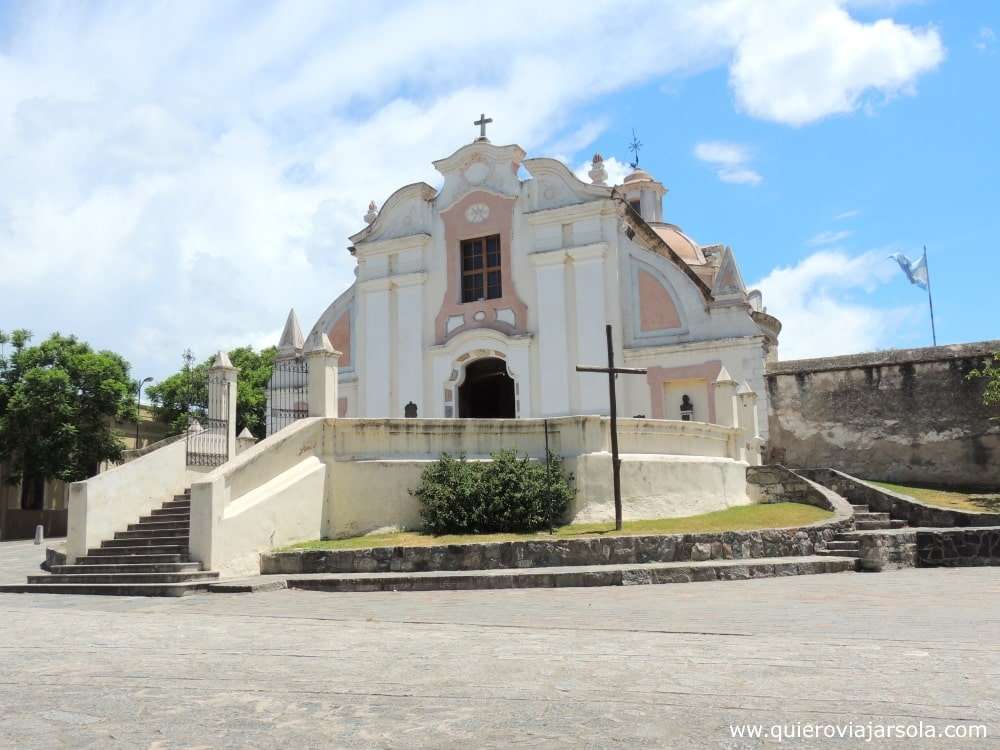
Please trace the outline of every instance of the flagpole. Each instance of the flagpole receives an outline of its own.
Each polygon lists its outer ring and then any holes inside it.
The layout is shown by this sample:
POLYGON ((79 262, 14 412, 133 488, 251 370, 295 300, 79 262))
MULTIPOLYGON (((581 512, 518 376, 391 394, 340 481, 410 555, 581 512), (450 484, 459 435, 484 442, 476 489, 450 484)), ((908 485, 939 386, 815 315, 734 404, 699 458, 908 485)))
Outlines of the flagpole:
POLYGON ((933 344, 936 348, 936 333, 931 288, 929 265, 927 258, 926 246, 923 247, 925 268, 927 269, 927 287, 931 321, 932 327, 932 336, 933 344))

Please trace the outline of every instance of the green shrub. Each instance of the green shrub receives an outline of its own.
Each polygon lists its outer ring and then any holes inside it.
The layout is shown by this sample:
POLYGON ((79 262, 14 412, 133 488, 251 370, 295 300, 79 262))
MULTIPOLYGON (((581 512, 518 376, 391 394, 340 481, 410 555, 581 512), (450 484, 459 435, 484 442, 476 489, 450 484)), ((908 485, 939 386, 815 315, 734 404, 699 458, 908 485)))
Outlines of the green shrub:
POLYGON ((423 471, 419 487, 411 492, 422 502, 421 515, 427 530, 435 534, 528 532, 552 528, 560 522, 574 493, 569 483, 573 477, 564 474, 559 458, 550 454, 547 462, 532 461, 510 449, 491 454, 491 461, 467 461, 464 455, 456 457, 446 454, 423 471))

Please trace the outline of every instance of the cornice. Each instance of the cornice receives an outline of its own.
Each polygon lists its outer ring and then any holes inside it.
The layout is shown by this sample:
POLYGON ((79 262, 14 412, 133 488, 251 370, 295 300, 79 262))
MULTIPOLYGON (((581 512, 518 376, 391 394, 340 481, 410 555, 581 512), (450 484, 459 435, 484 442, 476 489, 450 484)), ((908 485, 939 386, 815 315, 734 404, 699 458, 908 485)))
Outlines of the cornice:
POLYGON ((561 249, 529 253, 526 257, 537 267, 543 267, 566 263, 567 255, 567 250, 561 249))
POLYGON ((427 272, 414 272, 412 273, 400 274, 385 276, 362 280, 357 281, 358 286, 364 291, 383 291, 394 288, 411 286, 424 283, 427 277, 427 272))
POLYGON ((602 260, 606 255, 608 251, 608 243, 602 242, 579 246, 566 249, 566 253, 573 259, 575 263, 581 263, 598 260, 602 260))
POLYGON ((542 209, 528 212, 524 212, 523 216, 529 224, 538 224, 559 222, 564 224, 566 220, 577 220, 594 216, 609 216, 617 214, 617 209, 614 201, 609 197, 553 208, 542 209))
POLYGON ((355 247, 357 256, 366 258, 380 255, 400 252, 405 250, 421 248, 431 241, 431 235, 424 232, 389 239, 358 243, 355 247))

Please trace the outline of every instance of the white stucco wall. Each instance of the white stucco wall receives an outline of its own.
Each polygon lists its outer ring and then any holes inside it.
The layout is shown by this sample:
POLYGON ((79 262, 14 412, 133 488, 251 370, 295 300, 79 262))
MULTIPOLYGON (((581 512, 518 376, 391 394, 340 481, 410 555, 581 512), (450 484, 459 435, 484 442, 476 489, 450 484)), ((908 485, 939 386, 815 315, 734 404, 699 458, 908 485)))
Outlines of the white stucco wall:
MULTIPOLYGON (((420 528, 420 502, 410 494, 419 484, 421 472, 444 452, 483 461, 498 449, 509 448, 535 459, 544 459, 547 430, 549 450, 563 458, 565 470, 573 474, 577 494, 566 520, 589 521, 613 518, 609 418, 591 416, 512 420, 406 419, 303 419, 265 440, 192 485, 192 527, 190 543, 192 557, 226 574, 251 572, 261 551, 303 540, 357 535, 384 528, 420 528)), ((745 479, 746 462, 739 459, 743 435, 738 429, 696 422, 624 419, 620 423, 623 507, 625 519, 685 516, 748 503, 745 479)))
POLYGON ((328 464, 323 460, 326 419, 310 418, 298 421, 274 434, 192 484, 190 554, 207 568, 229 575, 256 572, 259 552, 295 542, 318 538, 322 534, 328 464))
POLYGON ((202 473, 186 468, 186 444, 184 439, 180 439, 127 463, 115 467, 85 481, 70 484, 67 538, 67 557, 70 564, 78 558, 86 555, 89 549, 98 547, 103 540, 112 539, 115 532, 126 530, 128 526, 186 489, 202 473))

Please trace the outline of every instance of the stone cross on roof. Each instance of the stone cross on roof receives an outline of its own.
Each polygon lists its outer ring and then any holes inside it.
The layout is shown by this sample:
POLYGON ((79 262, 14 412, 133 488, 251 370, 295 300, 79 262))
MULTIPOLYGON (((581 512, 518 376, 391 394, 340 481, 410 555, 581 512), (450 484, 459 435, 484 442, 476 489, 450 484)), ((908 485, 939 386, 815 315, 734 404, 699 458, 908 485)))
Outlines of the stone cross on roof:
POLYGON ((486 125, 493 122, 492 118, 487 118, 484 113, 481 113, 480 119, 472 123, 480 127, 480 133, 479 140, 486 140, 486 125))

